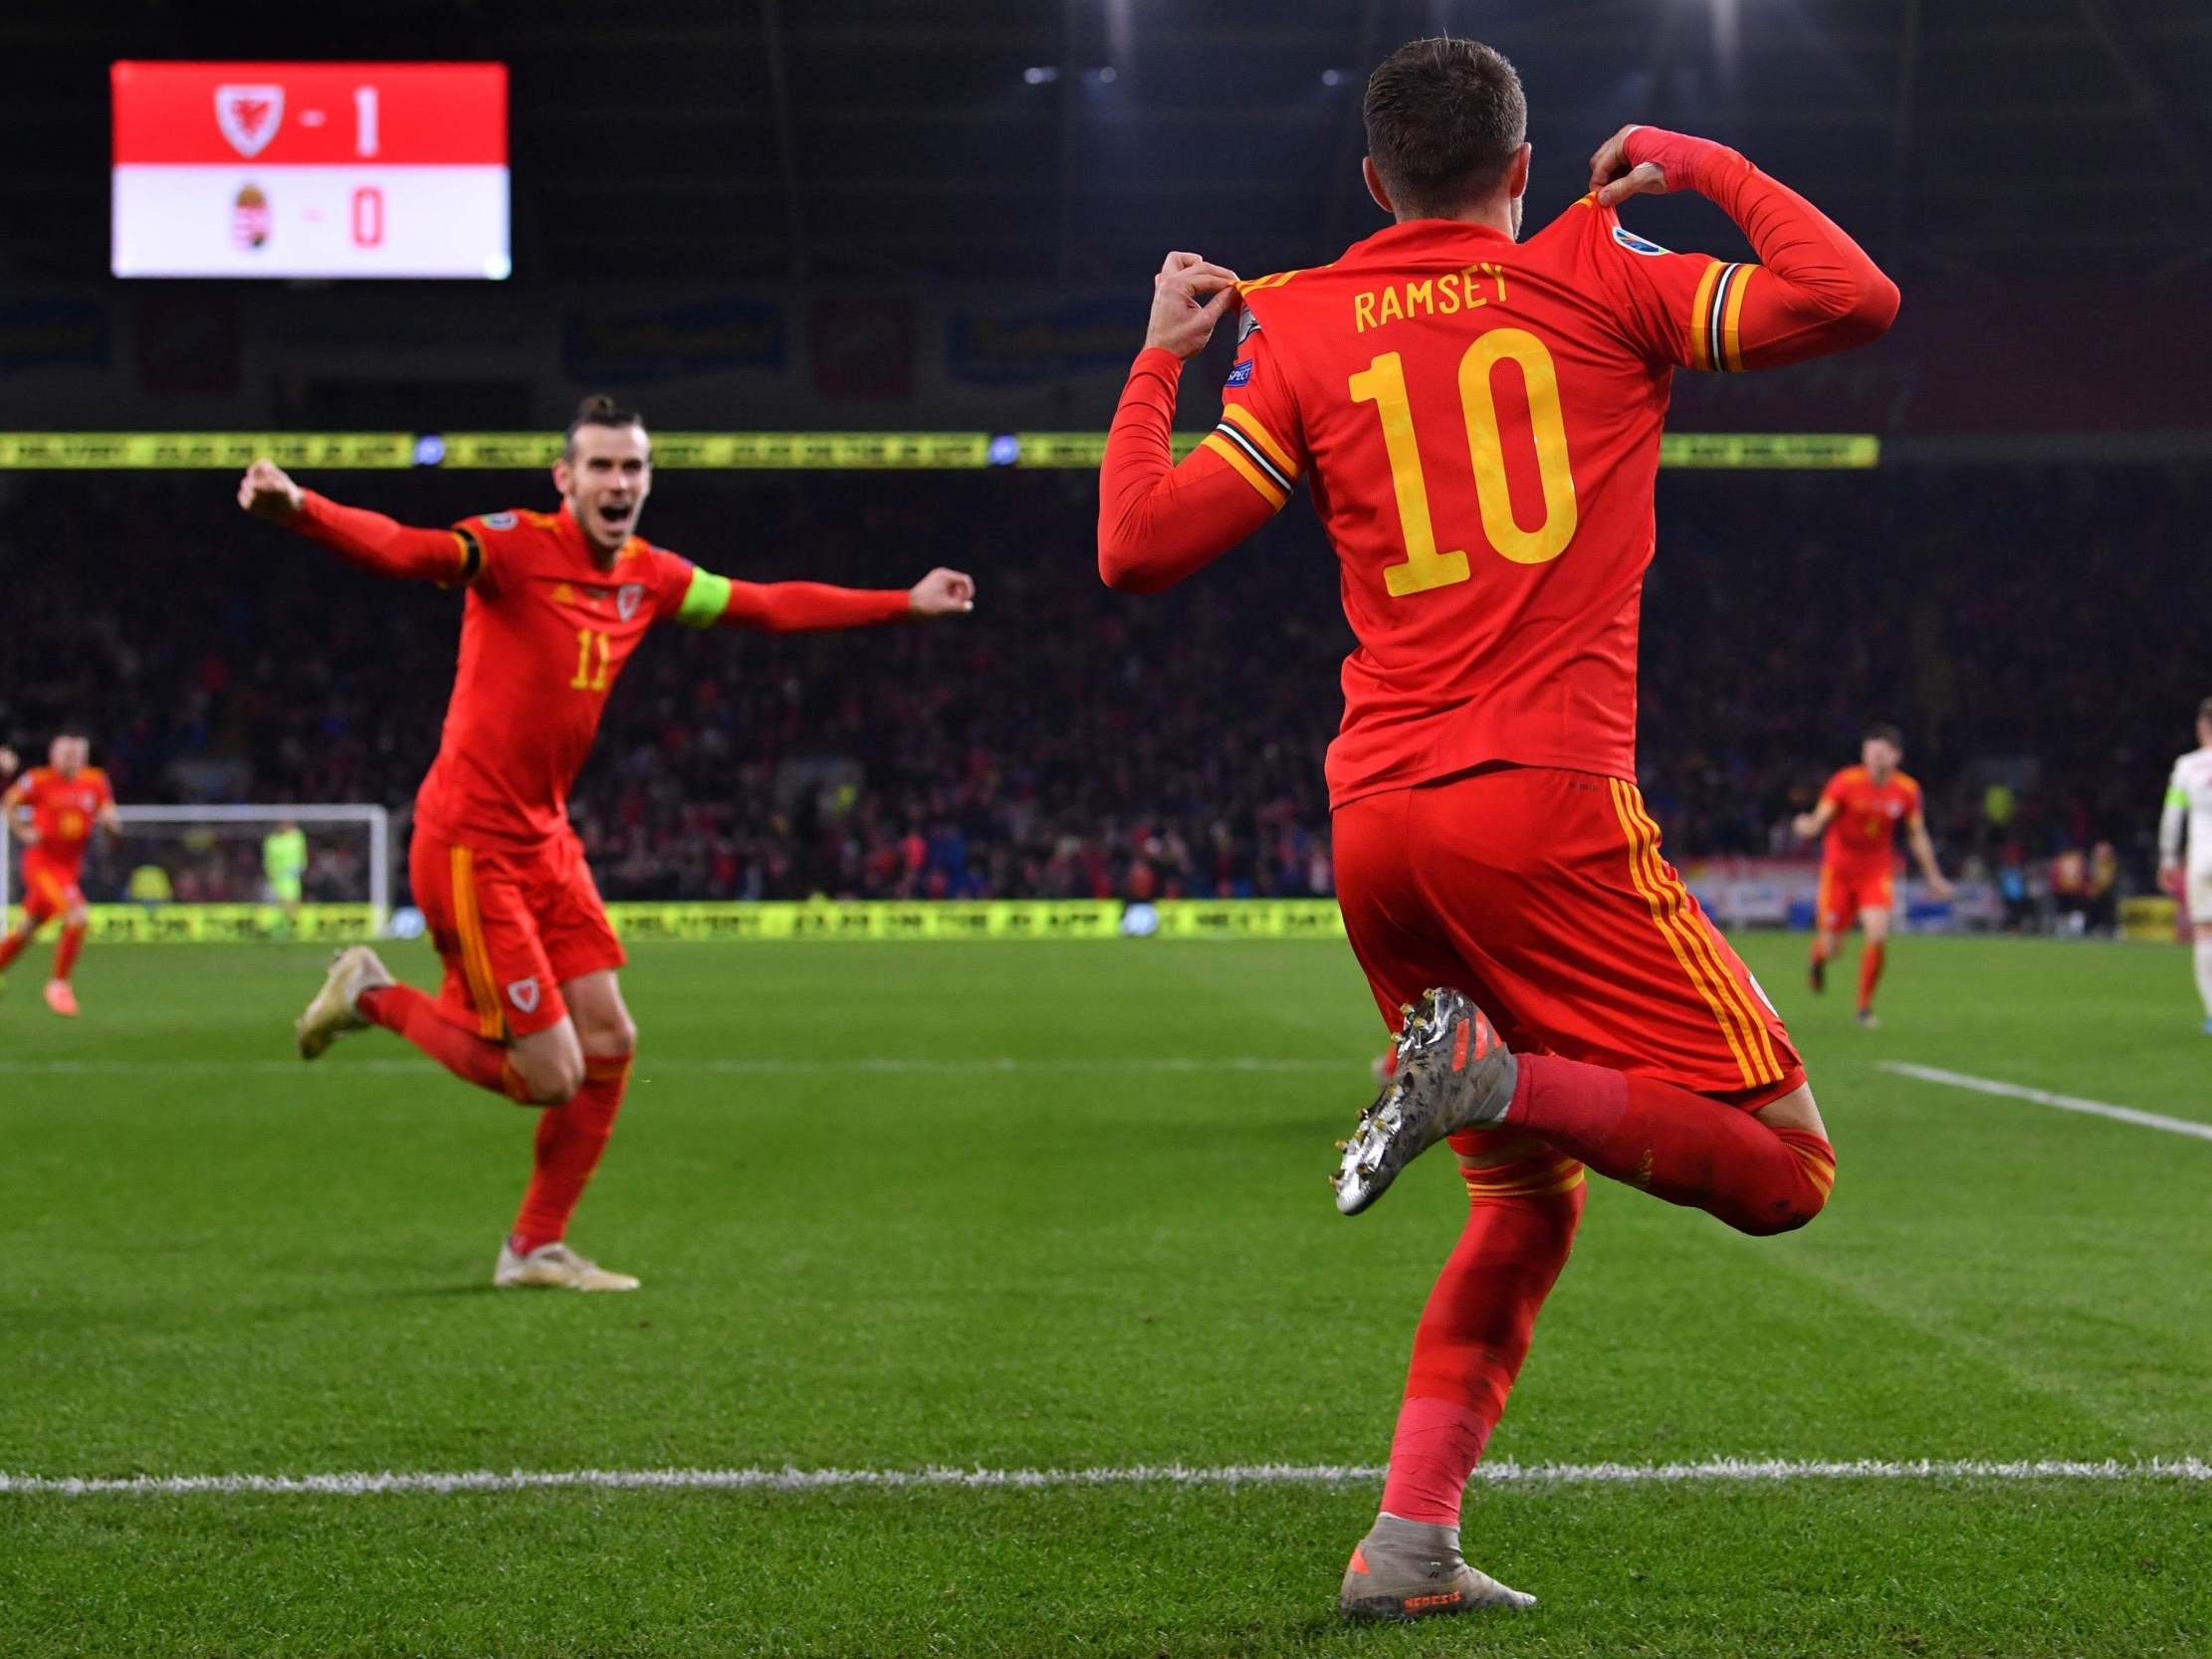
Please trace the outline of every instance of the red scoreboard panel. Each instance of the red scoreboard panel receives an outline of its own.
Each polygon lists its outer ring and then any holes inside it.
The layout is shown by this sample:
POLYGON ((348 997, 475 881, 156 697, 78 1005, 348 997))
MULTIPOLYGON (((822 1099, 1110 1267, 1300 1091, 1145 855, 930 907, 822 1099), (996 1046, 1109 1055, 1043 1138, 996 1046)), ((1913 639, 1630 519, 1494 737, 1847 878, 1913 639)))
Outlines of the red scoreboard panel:
POLYGON ((498 64, 188 63, 128 61, 112 64, 112 272, 119 277, 449 278, 502 279, 510 274, 507 68, 498 64))

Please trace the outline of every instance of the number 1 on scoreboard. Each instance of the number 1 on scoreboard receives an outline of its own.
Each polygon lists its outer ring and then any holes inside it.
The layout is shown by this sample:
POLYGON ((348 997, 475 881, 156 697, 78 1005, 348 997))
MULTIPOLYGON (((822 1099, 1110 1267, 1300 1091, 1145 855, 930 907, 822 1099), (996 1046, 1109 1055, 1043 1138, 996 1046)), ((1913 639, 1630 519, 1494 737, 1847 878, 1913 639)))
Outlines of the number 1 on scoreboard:
POLYGON ((371 85, 354 88, 353 95, 356 117, 356 152, 360 158, 374 158, 378 153, 379 145, 377 89, 371 85))

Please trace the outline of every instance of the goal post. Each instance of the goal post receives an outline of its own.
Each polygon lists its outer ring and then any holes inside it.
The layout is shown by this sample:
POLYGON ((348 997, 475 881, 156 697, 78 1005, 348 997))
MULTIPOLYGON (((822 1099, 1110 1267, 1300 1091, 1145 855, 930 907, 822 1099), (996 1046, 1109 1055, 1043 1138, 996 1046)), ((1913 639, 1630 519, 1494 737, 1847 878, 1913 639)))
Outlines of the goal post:
MULTIPOLYGON (((392 917, 391 825, 388 808, 371 803, 123 805, 116 810, 123 830, 119 839, 97 832, 87 860, 85 887, 94 909, 96 933, 124 938, 376 936, 384 933, 392 917), (267 840, 286 823, 297 827, 306 841, 306 864, 297 901, 271 883, 266 868, 267 840)), ((19 898, 17 828, 0 814, 0 919, 19 898)))

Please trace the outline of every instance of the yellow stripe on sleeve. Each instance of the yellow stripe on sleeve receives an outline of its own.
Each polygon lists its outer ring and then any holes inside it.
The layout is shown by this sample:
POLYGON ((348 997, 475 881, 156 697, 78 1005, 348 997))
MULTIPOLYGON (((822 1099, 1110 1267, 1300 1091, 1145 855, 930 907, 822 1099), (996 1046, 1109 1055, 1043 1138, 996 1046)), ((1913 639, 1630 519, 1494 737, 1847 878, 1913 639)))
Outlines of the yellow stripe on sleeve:
POLYGON ((1296 480, 1301 470, 1286 450, 1251 412, 1239 403, 1224 404, 1223 415, 1254 443, 1289 479, 1296 480))
POLYGON ((1700 278, 1694 293, 1688 315, 1689 366, 1694 369, 1709 369, 1711 365, 1707 345, 1710 303, 1714 284, 1723 267, 1720 261, 1709 263, 1700 278))
POLYGON ((1729 371, 1740 372, 1743 368, 1740 338, 1740 315, 1749 285, 1762 268, 1748 264, 1739 268, 1739 275, 1733 284, 1727 301, 1723 322, 1723 363, 1729 371))
POLYGON ((1199 447, 1221 457, 1275 509, 1280 509, 1287 501, 1288 497, 1227 439, 1217 432, 1208 434, 1201 442, 1199 447))

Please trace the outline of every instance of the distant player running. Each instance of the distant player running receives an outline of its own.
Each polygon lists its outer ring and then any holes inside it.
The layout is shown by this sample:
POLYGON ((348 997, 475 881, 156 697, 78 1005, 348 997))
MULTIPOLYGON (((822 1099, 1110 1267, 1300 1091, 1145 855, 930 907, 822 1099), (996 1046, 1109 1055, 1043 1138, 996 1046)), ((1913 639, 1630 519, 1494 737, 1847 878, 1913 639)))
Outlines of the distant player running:
POLYGON ((564 1243, 566 1225, 608 1139, 628 1081, 636 1034, 615 979, 624 958, 565 813, 569 786, 588 751, 609 691, 649 628, 660 622, 786 631, 841 628, 972 610, 975 583, 961 572, 937 568, 907 590, 858 590, 798 581, 761 585, 713 575, 634 533, 653 481, 648 437, 640 416, 595 397, 579 409, 552 475, 563 501, 558 513, 505 512, 466 519, 450 529, 413 528, 303 490, 266 459, 247 471, 237 497, 246 510, 295 528, 375 573, 467 587, 458 666, 438 755, 419 791, 410 854, 410 884, 446 969, 440 999, 398 983, 366 945, 343 950, 296 1027, 301 1055, 314 1060, 340 1034, 381 1024, 477 1087, 546 1109, 538 1124, 534 1174, 494 1270, 496 1286, 634 1290, 636 1278, 603 1270, 564 1243))
MULTIPOLYGON (((11 832, 22 844, 23 922, 0 937, 0 974, 20 956, 48 921, 60 916, 63 925, 43 998, 56 1015, 75 1018, 81 1011, 71 980, 89 925, 89 911, 80 881, 84 858, 96 827, 120 834, 112 790, 105 771, 89 764, 89 740, 81 733, 65 732, 52 738, 48 766, 29 769, 0 795, 0 812, 9 815, 11 832)), ((10 752, 6 770, 13 770, 14 756, 10 752)))
POLYGON ((2205 1009, 2204 1034, 2212 1037, 2212 697, 2198 707, 2196 725, 2198 746, 2175 760, 2163 804, 2159 831, 2160 885, 2183 905, 2192 930, 2195 979, 2205 1009), (2186 866, 2181 858, 2184 829, 2187 842, 2186 866))
POLYGON ((1813 810, 1796 816, 1792 826, 1800 839, 1823 839, 1809 981, 1815 993, 1825 990, 1827 963, 1835 957, 1841 935, 1857 921, 1864 932, 1856 1019, 1867 1028, 1878 1026, 1873 997, 1884 967, 1886 944, 1895 909, 1895 832, 1901 825, 1914 860, 1934 897, 1948 902, 1954 891, 1941 872, 1923 818, 1923 794, 1917 781, 1899 769, 1903 750, 1902 734, 1894 725, 1876 724, 1864 733, 1861 763, 1834 773, 1813 810))
POLYGON ((1327 758, 1340 900, 1352 945, 1398 1043, 1396 1071, 1348 1146, 1335 1183, 1342 1211, 1372 1204, 1409 1159, 1447 1135, 1459 1153, 1472 1206, 1417 1332, 1379 1519, 1352 1555, 1338 1602, 1346 1616, 1410 1617, 1530 1601, 1464 1563, 1456 1530, 1463 1492, 1527 1350, 1536 1314, 1565 1262, 1584 1201, 1584 1165, 1757 1235, 1803 1226, 1827 1200, 1835 1156, 1783 1024, 1666 862, 1634 778, 1640 589, 1655 546, 1654 484, 1670 376, 1679 367, 1733 371, 1786 364, 1874 339, 1894 315, 1896 291, 1841 229, 1729 148, 1646 126, 1625 127, 1593 155, 1589 194, 1525 244, 1516 239, 1529 162, 1524 95, 1510 64, 1478 42, 1412 42, 1374 72, 1365 97, 1368 188, 1396 221, 1323 267, 1244 282, 1191 254, 1172 254, 1156 280, 1151 323, 1114 417, 1102 477, 1098 563, 1110 586, 1152 592, 1193 573, 1257 528, 1306 477, 1340 561, 1340 591, 1358 646, 1343 667, 1346 715, 1327 758), (1763 266, 1668 253, 1624 228, 1613 209, 1629 195, 1687 188, 1713 199, 1745 231, 1763 266), (1243 313, 1220 424, 1180 467, 1170 456, 1177 379, 1241 293, 1243 313))

